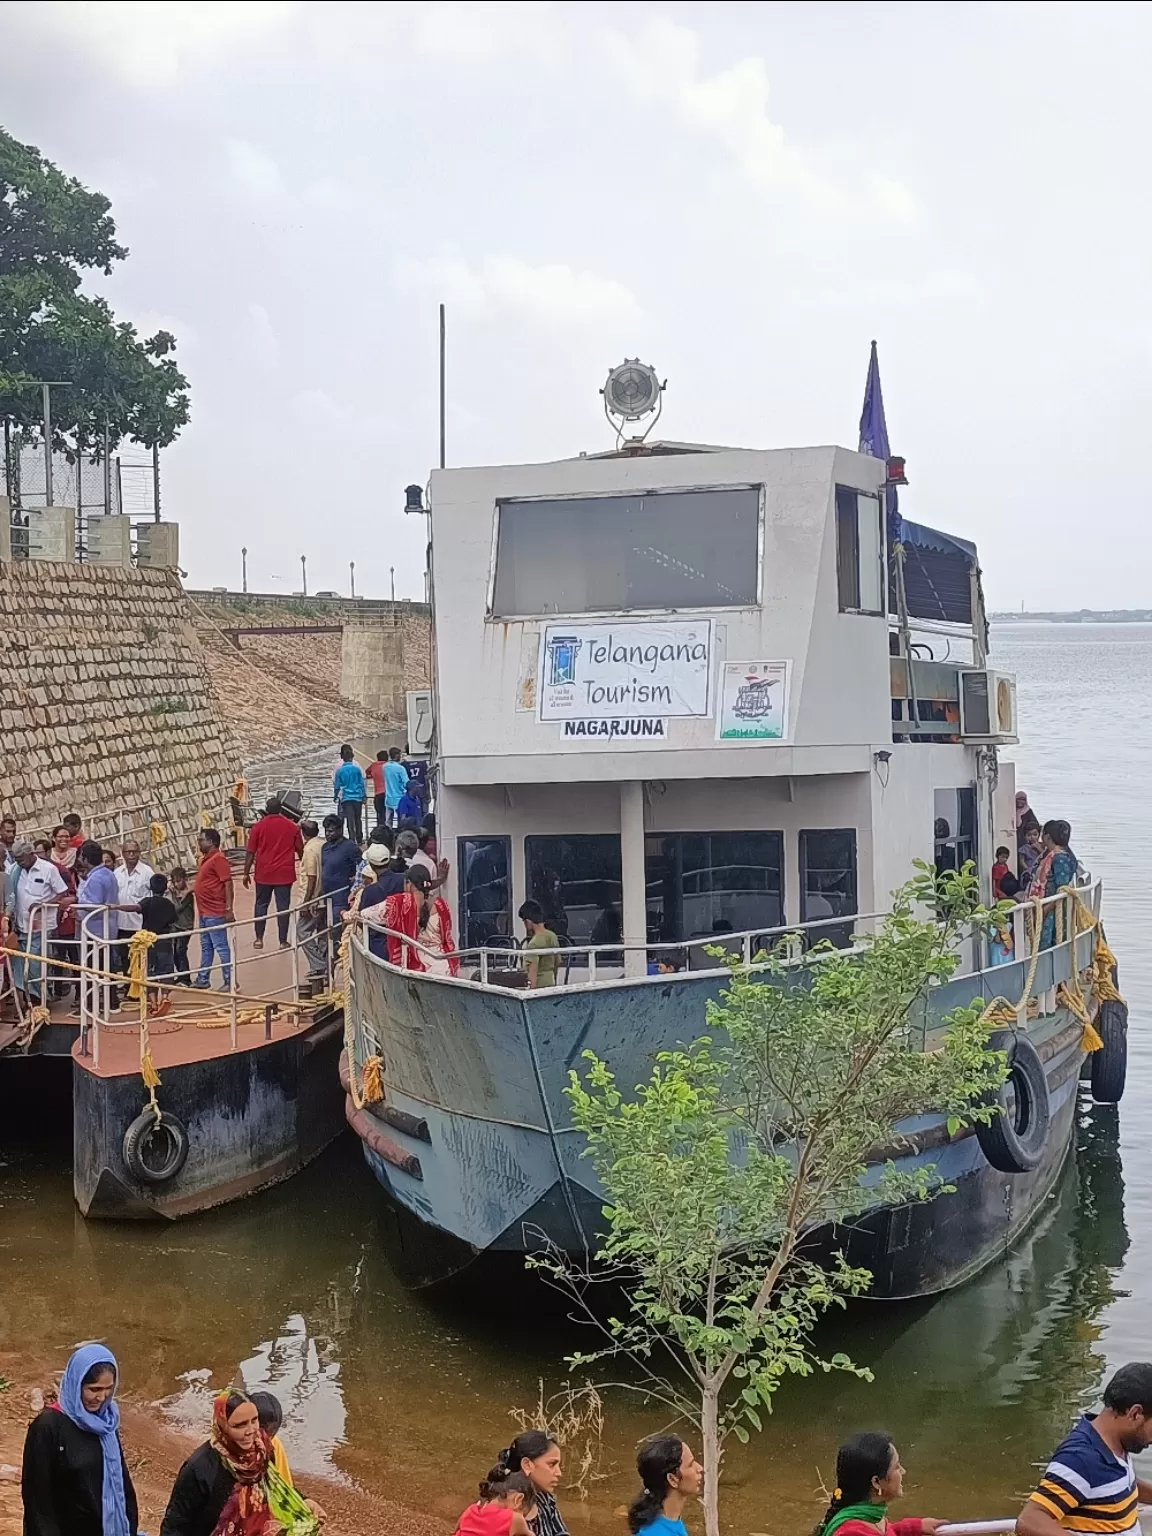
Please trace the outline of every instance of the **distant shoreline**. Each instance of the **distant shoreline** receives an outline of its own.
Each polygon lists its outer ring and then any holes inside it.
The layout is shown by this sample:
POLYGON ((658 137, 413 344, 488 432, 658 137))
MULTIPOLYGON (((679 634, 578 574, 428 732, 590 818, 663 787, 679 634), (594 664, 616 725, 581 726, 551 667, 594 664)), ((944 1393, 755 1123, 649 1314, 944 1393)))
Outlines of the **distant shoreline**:
POLYGON ((990 622, 999 623, 1043 622, 1054 623, 1152 623, 1152 609, 1146 610, 1089 610, 1042 612, 992 612, 988 616, 990 622))

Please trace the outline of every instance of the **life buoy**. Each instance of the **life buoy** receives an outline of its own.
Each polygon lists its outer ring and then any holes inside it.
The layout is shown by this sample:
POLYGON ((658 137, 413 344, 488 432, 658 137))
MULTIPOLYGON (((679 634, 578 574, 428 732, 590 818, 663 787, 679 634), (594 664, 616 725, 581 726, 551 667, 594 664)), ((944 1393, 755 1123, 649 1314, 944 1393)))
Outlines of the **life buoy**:
POLYGON ((178 1117, 167 1111, 161 1111, 159 1116, 148 1107, 128 1127, 123 1137, 122 1154, 129 1171, 141 1181, 152 1184, 164 1183, 175 1177, 185 1165, 189 1150, 188 1132, 178 1117))
POLYGON ((1093 1099, 1099 1103, 1118 1103, 1122 1099, 1126 1083, 1128 1010, 1124 1003, 1113 999, 1102 1002, 1095 1020, 1095 1027, 1103 1042, 1102 1047, 1089 1055, 1091 1088, 1093 1099))
POLYGON ((1038 1166, 1045 1146, 1050 1117, 1047 1081, 1043 1065, 1034 1047, 1026 1037, 1009 1031, 998 1031, 990 1038, 989 1049, 1006 1051, 1008 1062, 1008 1076, 989 1101, 998 1105, 1001 1111, 986 1123, 976 1123, 976 1135, 985 1157, 993 1168, 1006 1173, 1029 1173, 1038 1166))

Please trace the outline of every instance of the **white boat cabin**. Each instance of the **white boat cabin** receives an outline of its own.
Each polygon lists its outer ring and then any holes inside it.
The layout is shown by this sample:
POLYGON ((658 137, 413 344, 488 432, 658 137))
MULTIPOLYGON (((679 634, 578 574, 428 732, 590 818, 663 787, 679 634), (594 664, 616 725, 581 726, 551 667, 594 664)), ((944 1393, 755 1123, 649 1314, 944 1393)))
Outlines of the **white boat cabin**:
POLYGON ((838 447, 748 450, 657 443, 558 462, 434 471, 430 496, 438 842, 453 871, 446 889, 461 949, 523 932, 515 913, 526 898, 539 900, 550 926, 574 944, 630 943, 629 971, 643 970, 645 943, 697 944, 714 936, 883 910, 918 858, 945 866, 976 858, 987 888, 996 845, 1014 846, 1013 775, 995 748, 1016 738, 1014 684, 987 669, 985 620, 974 546, 894 516, 884 462, 838 447))

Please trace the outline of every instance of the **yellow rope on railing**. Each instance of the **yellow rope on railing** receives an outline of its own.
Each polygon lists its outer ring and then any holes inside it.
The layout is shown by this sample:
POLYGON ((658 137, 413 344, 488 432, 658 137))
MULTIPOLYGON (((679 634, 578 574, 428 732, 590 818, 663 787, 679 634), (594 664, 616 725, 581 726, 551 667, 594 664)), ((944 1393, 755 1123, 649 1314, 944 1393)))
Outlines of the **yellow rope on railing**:
POLYGON ((128 945, 128 971, 129 979, 128 996, 132 1001, 141 999, 147 976, 147 952, 156 941, 157 935, 147 930, 141 929, 133 933, 128 945))

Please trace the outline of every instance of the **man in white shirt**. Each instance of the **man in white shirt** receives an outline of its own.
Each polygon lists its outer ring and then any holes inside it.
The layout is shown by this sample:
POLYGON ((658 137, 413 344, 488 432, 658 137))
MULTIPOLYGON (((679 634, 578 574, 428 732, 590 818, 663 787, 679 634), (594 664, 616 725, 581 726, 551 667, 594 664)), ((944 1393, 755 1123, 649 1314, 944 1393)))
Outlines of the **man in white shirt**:
MULTIPOLYGON (((59 897, 68 896, 68 886, 53 863, 36 857, 34 847, 28 840, 18 839, 10 846, 14 868, 11 902, 18 947, 22 952, 44 955, 57 926, 59 897)), ((37 962, 13 957, 12 965, 14 986, 38 1004, 43 1001, 43 966, 37 962)))
MULTIPOLYGON (((140 856, 139 844, 129 840, 121 846, 122 863, 115 870, 119 899, 122 905, 135 905, 151 895, 150 882, 155 872, 140 856)), ((128 975, 128 943, 134 933, 141 929, 143 920, 139 912, 122 910, 118 913, 120 942, 113 947, 113 968, 121 974, 128 975)))

